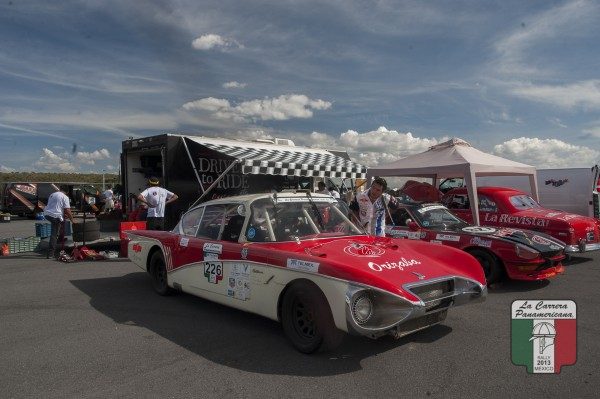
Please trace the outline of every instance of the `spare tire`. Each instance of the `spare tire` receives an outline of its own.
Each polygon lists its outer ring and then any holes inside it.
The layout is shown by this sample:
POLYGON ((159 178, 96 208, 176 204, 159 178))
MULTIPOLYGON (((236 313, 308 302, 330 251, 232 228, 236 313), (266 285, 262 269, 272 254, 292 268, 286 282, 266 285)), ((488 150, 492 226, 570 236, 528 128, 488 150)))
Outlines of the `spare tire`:
POLYGON ((73 231, 73 235, 72 237, 74 242, 93 241, 98 240, 100 237, 100 233, 97 229, 96 231, 73 231))

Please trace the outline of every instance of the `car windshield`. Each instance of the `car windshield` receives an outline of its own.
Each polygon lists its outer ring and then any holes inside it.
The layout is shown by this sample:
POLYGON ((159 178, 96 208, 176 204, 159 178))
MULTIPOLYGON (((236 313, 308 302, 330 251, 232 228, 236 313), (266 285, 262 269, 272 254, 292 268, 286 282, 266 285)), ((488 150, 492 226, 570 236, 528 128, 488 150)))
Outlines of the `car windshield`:
POLYGON ((351 222, 347 216, 350 212, 346 204, 342 202, 336 202, 329 198, 316 197, 311 200, 307 197, 292 197, 264 198, 256 200, 251 204, 250 215, 246 231, 246 238, 250 241, 295 241, 303 239, 338 236, 359 235, 364 233, 351 222))
POLYGON ((512 205, 516 208, 520 210, 538 208, 542 207, 533 199, 527 195, 516 195, 510 197, 510 201, 512 205))
POLYGON ((444 206, 436 205, 426 206, 418 209, 413 213, 419 224, 424 227, 445 227, 457 225, 467 225, 467 223, 454 215, 444 206))

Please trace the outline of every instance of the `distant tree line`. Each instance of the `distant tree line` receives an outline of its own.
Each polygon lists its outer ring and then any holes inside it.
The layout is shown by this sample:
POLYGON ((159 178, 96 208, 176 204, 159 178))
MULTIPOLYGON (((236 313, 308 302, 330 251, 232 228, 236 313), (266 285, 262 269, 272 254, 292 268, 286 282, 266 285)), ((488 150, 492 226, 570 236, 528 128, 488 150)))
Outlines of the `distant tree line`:
MULTIPOLYGON (((101 184, 103 175, 96 173, 50 173, 28 172, 0 172, 0 183, 19 182, 31 183, 40 182, 67 183, 94 183, 101 184)), ((119 175, 115 174, 104 174, 104 180, 106 184, 114 184, 119 183, 119 175)))

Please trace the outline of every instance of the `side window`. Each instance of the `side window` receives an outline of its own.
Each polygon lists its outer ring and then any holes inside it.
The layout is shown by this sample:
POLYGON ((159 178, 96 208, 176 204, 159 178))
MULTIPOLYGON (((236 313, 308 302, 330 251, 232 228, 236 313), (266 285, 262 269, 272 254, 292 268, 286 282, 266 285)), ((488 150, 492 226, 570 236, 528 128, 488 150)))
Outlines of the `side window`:
POLYGON ((181 229, 184 235, 195 236, 197 231, 204 208, 198 208, 189 212, 184 215, 181 221, 181 229))
POLYGON ((198 237, 210 239, 217 239, 222 226, 224 221, 225 213, 225 205, 212 205, 204 207, 204 212, 198 229, 197 236, 198 237))
POLYGON ((245 217, 240 215, 237 211, 239 204, 233 204, 226 207, 224 218, 224 227, 221 236, 221 240, 236 242, 239 240, 245 220, 245 217))
POLYGON ((469 199, 467 194, 455 194, 451 198, 446 205, 449 209, 468 209, 470 208, 469 199))
POLYGON ((396 226, 406 227, 407 225, 407 220, 412 219, 410 215, 407 211, 407 210, 402 208, 392 213, 393 223, 396 226))
POLYGON ((479 197, 479 211, 482 212, 498 212, 498 209, 496 204, 493 200, 488 197, 481 195, 479 197))

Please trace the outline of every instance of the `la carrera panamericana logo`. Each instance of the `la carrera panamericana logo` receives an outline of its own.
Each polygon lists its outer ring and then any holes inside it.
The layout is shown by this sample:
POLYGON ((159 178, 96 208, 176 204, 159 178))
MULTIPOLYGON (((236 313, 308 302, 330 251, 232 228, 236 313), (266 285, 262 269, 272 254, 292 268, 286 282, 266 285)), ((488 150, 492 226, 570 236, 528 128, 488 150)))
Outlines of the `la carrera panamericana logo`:
POLYGON ((577 355, 577 338, 576 305, 573 300, 517 300, 512 303, 511 312, 511 358, 514 365, 525 365, 528 373, 534 373, 559 374, 562 366, 572 365, 576 363, 577 355))
POLYGON ((385 250, 383 248, 370 244, 352 243, 344 248, 345 253, 353 256, 364 257, 376 257, 381 255, 385 253, 385 250))

